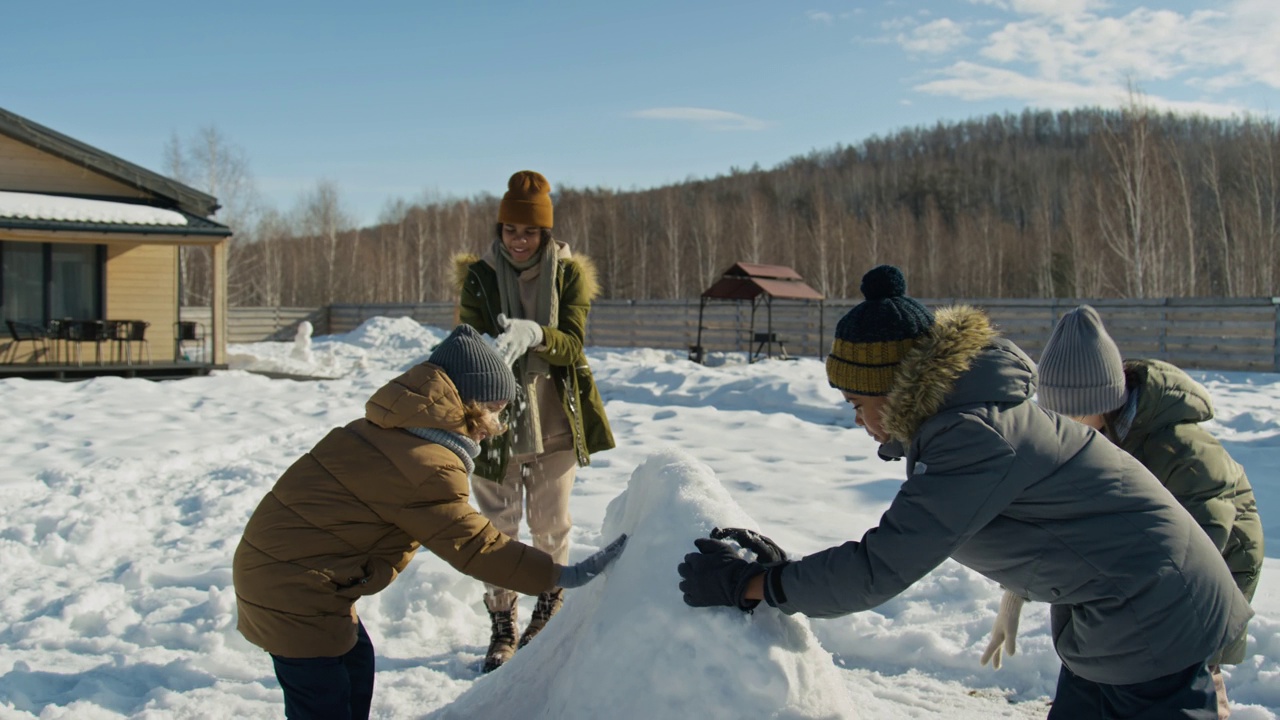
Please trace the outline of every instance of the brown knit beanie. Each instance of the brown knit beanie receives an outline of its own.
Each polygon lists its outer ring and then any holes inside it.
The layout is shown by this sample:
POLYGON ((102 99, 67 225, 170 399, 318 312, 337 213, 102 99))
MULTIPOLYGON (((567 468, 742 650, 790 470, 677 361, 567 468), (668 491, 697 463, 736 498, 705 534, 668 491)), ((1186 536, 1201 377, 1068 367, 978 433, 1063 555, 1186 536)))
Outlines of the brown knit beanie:
POLYGON ((499 207, 498 222, 508 224, 520 224, 545 228, 553 228, 553 207, 550 195, 550 184, 544 176, 534 171, 524 170, 511 175, 508 185, 508 191, 504 194, 499 207))

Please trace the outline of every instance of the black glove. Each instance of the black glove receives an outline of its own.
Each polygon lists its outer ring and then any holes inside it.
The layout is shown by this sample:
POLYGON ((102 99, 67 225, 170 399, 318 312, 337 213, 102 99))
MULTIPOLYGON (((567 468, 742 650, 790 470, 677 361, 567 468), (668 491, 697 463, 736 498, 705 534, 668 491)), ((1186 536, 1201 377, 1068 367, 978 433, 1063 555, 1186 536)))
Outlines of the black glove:
POLYGON ((729 606, 744 610, 753 610, 759 600, 745 600, 743 596, 749 580, 756 575, 764 573, 766 569, 763 565, 741 559, 730 545, 718 540, 699 538, 693 542, 700 552, 687 554, 677 568, 682 579, 679 585, 685 603, 693 607, 729 606))
POLYGON ((752 551, 756 554, 758 562, 766 567, 771 567, 788 561, 786 553, 771 539, 749 529, 730 527, 732 528, 714 528, 710 534, 711 539, 721 540, 728 539, 736 542, 739 546, 752 551))
POLYGON ((625 547, 628 536, 624 533, 604 548, 574 565, 564 566, 557 565, 560 569, 557 585, 564 588, 575 588, 583 586, 598 575, 617 559, 625 547))

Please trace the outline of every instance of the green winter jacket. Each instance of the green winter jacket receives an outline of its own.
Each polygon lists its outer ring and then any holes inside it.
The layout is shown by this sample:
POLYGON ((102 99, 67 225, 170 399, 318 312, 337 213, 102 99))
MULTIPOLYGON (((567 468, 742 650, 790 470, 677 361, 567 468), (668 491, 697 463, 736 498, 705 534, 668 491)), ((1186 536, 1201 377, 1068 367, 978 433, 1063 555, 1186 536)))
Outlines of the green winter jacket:
MULTIPOLYGON (((1212 403, 1205 389, 1176 366, 1157 360, 1130 360, 1125 362, 1126 389, 1136 395, 1136 411, 1124 437, 1118 437, 1116 425, 1123 408, 1106 417, 1106 436, 1141 462, 1184 506, 1220 551, 1243 594, 1251 601, 1257 587, 1264 555, 1264 537, 1252 487, 1242 467, 1234 461, 1222 445, 1199 424, 1213 418, 1212 403)), ((1243 642, 1235 659, 1228 651, 1223 662, 1234 663, 1243 660, 1243 642)))
MULTIPOLYGON (((616 447, 598 390, 584 353, 586 327, 592 301, 600 293, 594 264, 585 256, 573 256, 558 260, 558 328, 543 327, 543 350, 537 354, 552 366, 552 378, 571 428, 578 465, 587 466, 591 454, 616 447)), ((474 254, 462 254, 455 257, 455 277, 460 293, 459 322, 470 324, 481 332, 497 338, 500 333, 496 317, 502 312, 496 271, 487 261, 474 254)), ((504 477, 510 455, 511 433, 485 441, 476 463, 475 475, 497 481, 504 477)))

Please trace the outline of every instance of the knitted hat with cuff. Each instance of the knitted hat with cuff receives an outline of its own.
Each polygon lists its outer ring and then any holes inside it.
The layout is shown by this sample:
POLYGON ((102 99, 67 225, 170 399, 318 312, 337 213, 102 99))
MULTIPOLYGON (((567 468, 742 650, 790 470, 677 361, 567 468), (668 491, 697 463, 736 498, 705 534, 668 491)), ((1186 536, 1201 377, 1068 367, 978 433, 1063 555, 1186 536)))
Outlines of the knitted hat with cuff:
POLYGON ((434 348, 427 361, 442 368, 453 382, 463 402, 475 401, 483 403, 489 402, 512 401, 517 393, 516 380, 510 367, 506 366, 496 351, 488 345, 474 328, 466 324, 459 324, 447 338, 434 348))
POLYGON ((934 315, 919 302, 905 295, 906 281, 900 269, 889 265, 880 265, 863 275, 860 289, 866 300, 848 311, 837 324, 833 346, 826 362, 826 369, 830 385, 841 390, 867 396, 887 395, 891 389, 898 365, 919 338, 929 333, 934 323, 934 315))
POLYGON ((1058 321, 1042 353, 1038 366, 1039 379, 1038 402, 1044 408, 1073 417, 1104 414, 1123 406, 1126 396, 1123 362, 1119 349, 1108 333, 1094 307, 1082 305, 1067 313, 1058 321))
POLYGON ((501 199, 498 216, 498 222, 506 224, 519 224, 547 228, 553 228, 553 207, 550 195, 550 184, 544 176, 534 171, 524 170, 514 173, 509 180, 508 190, 501 199))

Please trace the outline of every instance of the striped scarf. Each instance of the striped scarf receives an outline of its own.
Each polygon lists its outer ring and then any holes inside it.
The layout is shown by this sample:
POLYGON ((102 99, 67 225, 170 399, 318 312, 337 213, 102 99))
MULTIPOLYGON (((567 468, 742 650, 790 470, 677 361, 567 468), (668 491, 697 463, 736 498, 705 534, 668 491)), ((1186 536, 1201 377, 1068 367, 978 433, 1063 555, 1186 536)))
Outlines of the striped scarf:
POLYGON ((406 427, 405 430, 418 437, 445 447, 453 451, 463 463, 469 476, 474 472, 474 458, 478 456, 480 451, 480 445, 469 437, 456 433, 435 428, 406 427))

